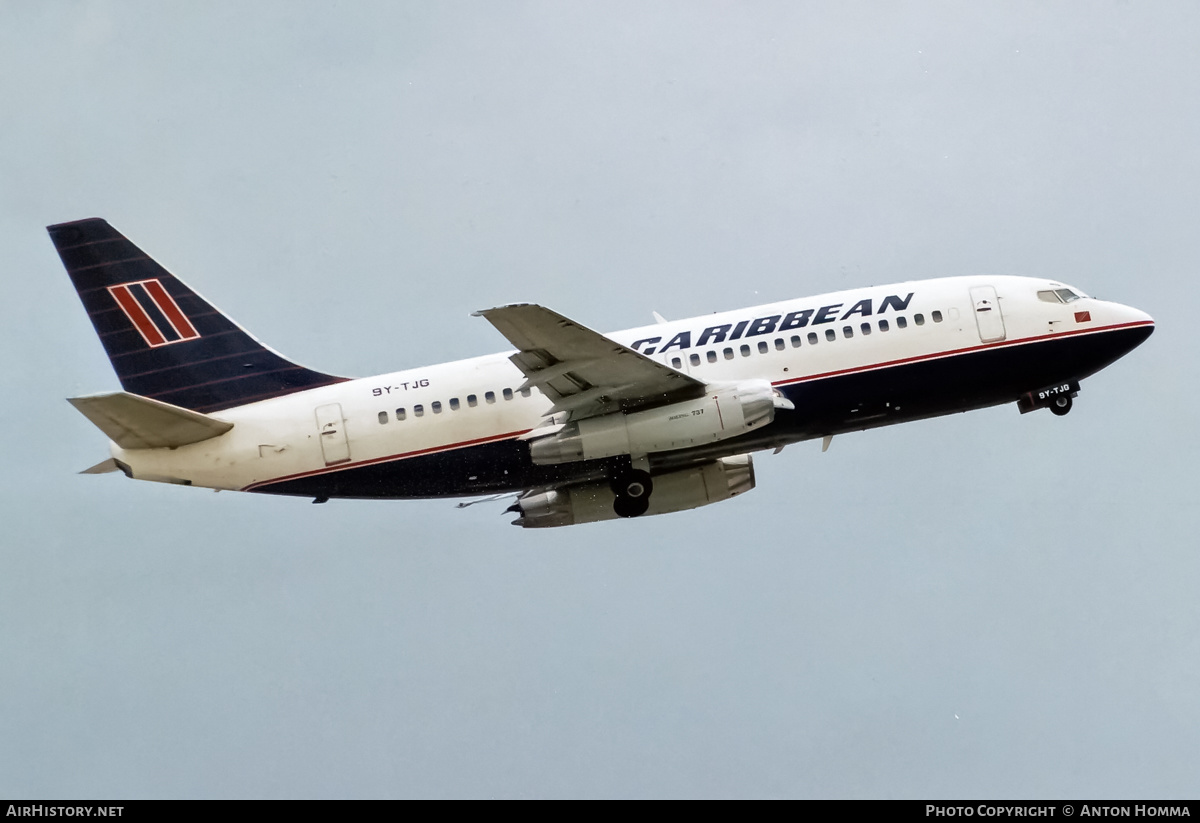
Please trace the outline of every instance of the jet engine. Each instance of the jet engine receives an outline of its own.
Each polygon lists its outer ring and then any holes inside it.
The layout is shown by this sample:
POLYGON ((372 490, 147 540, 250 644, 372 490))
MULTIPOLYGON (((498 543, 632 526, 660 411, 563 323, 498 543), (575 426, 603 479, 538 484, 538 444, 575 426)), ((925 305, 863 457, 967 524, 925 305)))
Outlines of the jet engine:
MULTIPOLYGON (((696 466, 654 476, 654 491, 644 516, 687 510, 728 499, 755 488, 755 481, 751 455, 736 455, 696 466)), ((582 484, 523 496, 509 510, 521 515, 512 523, 526 528, 546 528, 615 519, 619 516, 614 510, 615 495, 609 483, 582 484)))
POLYGON ((533 441, 530 446, 534 464, 547 465, 633 454, 643 454, 687 448, 729 438, 766 425, 773 420, 776 408, 792 408, 792 404, 763 379, 727 385, 711 385, 704 397, 638 412, 611 414, 568 423, 557 432, 533 441))

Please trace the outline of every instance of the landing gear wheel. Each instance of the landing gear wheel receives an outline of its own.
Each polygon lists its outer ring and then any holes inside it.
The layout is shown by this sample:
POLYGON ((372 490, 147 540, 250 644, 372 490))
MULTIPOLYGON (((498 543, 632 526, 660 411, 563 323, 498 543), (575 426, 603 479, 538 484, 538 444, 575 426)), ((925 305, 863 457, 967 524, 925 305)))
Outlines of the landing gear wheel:
POLYGON ((610 486, 617 497, 627 497, 633 499, 649 498, 653 490, 653 482, 649 473, 643 470, 631 469, 613 477, 610 482, 610 486))
POLYGON ((1057 416, 1063 416, 1069 413, 1073 406, 1072 398, 1068 396, 1060 396, 1053 400, 1049 407, 1053 414, 1057 416))
POLYGON ((648 495, 636 498, 622 496, 618 496, 614 502, 614 511, 619 517, 626 518, 636 517, 646 513, 649 507, 649 498, 648 495))
POLYGON ((648 510, 650 498, 653 488, 653 482, 648 472, 636 469, 629 469, 616 475, 611 479, 610 484, 615 496, 614 511, 619 517, 627 518, 640 516, 648 510))

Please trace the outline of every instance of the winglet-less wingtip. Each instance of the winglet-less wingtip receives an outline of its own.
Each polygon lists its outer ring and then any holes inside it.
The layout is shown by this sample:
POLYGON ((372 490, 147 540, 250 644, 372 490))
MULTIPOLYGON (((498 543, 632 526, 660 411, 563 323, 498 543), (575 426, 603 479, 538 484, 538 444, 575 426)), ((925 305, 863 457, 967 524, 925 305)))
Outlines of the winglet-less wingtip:
POLYGON ((104 474, 119 471, 120 469, 115 460, 111 457, 87 469, 80 471, 79 474, 104 474))
POLYGON ((472 312, 470 316, 475 317, 487 317, 488 314, 502 309, 507 309, 528 306, 534 304, 524 303, 513 303, 479 310, 472 312))

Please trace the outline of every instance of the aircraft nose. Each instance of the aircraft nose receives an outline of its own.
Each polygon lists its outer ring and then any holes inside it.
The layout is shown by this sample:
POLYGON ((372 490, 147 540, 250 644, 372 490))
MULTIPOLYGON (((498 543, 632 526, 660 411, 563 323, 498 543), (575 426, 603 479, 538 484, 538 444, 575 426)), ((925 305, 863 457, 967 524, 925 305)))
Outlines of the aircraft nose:
POLYGON ((1120 307, 1123 321, 1128 324, 1136 324, 1145 326, 1147 330, 1147 336, 1152 332, 1155 326, 1155 322, 1149 314, 1133 307, 1121 305, 1120 307))
POLYGON ((1117 304, 1116 318, 1121 329, 1120 334, 1126 342, 1129 350, 1135 348, 1151 336, 1155 327, 1155 322, 1149 314, 1133 307, 1117 304))

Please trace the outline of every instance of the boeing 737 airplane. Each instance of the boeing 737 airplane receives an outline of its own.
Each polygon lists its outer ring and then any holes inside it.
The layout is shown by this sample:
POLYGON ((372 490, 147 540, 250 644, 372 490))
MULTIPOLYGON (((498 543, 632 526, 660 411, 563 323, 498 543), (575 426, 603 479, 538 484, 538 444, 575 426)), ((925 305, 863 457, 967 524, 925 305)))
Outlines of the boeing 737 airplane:
POLYGON ((540 528, 675 512, 725 500, 755 487, 751 452, 849 432, 1013 402, 1022 413, 1044 408, 1061 416, 1070 411, 1081 382, 1148 339, 1155 323, 1139 309, 1097 300, 1061 282, 1010 276, 953 277, 846 291, 601 334, 537 304, 515 304, 479 311, 516 350, 355 380, 309 370, 264 346, 100 218, 49 226, 48 231, 125 391, 69 400, 110 439, 111 457, 86 472, 120 471, 134 479, 313 498, 432 498, 514 494, 515 525, 540 528))

